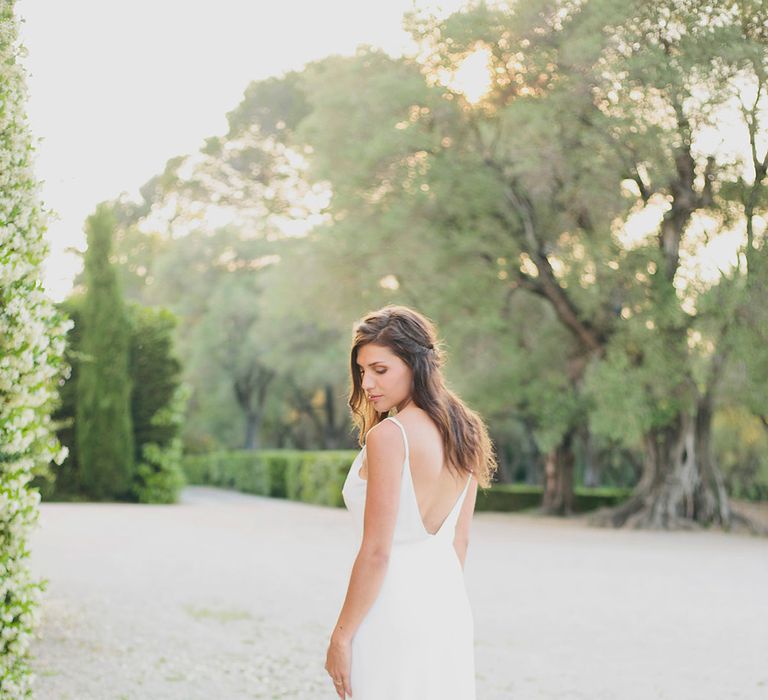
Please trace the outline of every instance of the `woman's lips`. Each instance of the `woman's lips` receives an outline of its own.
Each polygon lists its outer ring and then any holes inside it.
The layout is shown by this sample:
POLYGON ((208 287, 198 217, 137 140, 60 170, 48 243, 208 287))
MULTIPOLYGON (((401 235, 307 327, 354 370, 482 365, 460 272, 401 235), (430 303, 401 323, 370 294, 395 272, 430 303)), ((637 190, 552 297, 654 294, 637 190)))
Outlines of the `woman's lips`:
POLYGON ((375 401, 382 397, 381 396, 381 395, 375 395, 368 397, 371 399, 369 400, 375 401))

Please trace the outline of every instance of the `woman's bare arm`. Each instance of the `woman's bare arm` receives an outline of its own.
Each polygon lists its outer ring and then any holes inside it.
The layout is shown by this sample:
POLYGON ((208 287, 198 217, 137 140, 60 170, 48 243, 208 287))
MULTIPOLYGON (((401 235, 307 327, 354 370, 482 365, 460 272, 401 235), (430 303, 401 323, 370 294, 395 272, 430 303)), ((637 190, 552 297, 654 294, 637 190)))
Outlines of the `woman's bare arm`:
POLYGON ((348 589, 332 638, 343 642, 351 640, 360 624, 378 596, 388 565, 397 515, 405 450, 399 427, 391 421, 384 421, 369 431, 366 440, 367 477, 366 500, 362 542, 351 571, 348 589))

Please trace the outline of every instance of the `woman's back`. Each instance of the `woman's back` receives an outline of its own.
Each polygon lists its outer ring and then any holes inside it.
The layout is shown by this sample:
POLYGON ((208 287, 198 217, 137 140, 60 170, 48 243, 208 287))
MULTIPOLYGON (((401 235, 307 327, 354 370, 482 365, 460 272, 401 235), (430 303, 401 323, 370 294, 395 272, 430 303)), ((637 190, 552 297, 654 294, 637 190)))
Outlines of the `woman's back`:
MULTIPOLYGON (((405 461, 405 439, 408 445, 410 474, 422 523, 428 533, 433 534, 438 531, 460 496, 467 483, 468 474, 464 472, 460 474, 445 464, 444 449, 442 436, 434 422, 424 410, 410 407, 404 414, 398 414, 394 420, 398 422, 405 434, 402 449, 401 463, 405 461)), ((367 467, 364 451, 362 466, 359 471, 361 478, 367 479, 367 467)))
MULTIPOLYGON (((392 449, 402 450, 400 493, 393 542, 420 540, 426 537, 438 538, 452 544, 457 520, 472 477, 471 473, 461 480, 460 488, 456 493, 456 477, 443 465, 437 465, 427 460, 435 456, 435 444, 430 451, 428 440, 423 444, 427 447, 422 452, 423 461, 418 475, 421 482, 420 491, 416 491, 414 471, 411 458, 410 439, 403 423, 396 417, 386 418, 397 425, 401 434, 401 445, 392 449)), ((356 517, 362 534, 367 483, 367 472, 364 465, 367 442, 353 463, 342 490, 342 494, 347 507, 356 517)))

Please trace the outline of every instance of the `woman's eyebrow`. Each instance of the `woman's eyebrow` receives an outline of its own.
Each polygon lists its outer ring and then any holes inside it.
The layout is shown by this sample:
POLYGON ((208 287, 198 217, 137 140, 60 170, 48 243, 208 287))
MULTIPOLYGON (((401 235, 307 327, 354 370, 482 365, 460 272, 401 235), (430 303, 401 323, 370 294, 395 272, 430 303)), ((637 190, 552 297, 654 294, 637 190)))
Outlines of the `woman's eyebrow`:
MULTIPOLYGON (((384 362, 382 361, 375 361, 371 363, 370 362, 368 366, 372 366, 378 364, 384 364, 384 362)), ((358 367, 362 367, 363 366, 359 363, 357 363, 358 367)))

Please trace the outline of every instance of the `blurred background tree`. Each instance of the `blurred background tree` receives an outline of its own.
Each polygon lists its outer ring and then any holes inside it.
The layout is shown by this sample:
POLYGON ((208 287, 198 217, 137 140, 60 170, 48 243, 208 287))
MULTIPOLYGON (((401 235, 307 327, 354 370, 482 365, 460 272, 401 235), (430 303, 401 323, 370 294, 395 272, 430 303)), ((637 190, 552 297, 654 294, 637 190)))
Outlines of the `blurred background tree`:
POLYGON ((175 339, 191 394, 183 431, 186 449, 353 446, 345 411, 351 320, 390 301, 412 305, 436 320, 447 342, 449 383, 487 418, 501 460, 501 480, 544 484, 548 511, 570 513, 575 484, 637 486, 632 498, 600 518, 614 525, 680 527, 734 521, 727 494, 760 494, 764 471, 738 466, 727 416, 753 414, 753 425, 765 425, 764 269, 766 144, 766 10, 759 1, 722 5, 674 0, 649 5, 628 0, 595 0, 585 3, 533 1, 511 5, 475 3, 445 19, 414 11, 404 21, 419 47, 417 56, 396 59, 364 45, 353 57, 330 56, 297 71, 251 84, 229 118, 228 134, 208 139, 199 153, 174 158, 141 189, 141 200, 116 199, 116 258, 127 297, 142 304, 165 306, 180 318, 175 339), (485 79, 477 91, 464 77, 473 69, 485 79))
POLYGON ((40 474, 34 483, 46 499, 116 499, 154 503, 175 502, 185 482, 180 464, 182 451, 181 433, 189 391, 181 378, 181 364, 174 347, 177 318, 163 307, 146 307, 134 302, 125 302, 111 251, 115 220, 111 205, 103 202, 89 221, 89 247, 86 256, 86 279, 90 281, 87 292, 72 295, 59 306, 75 326, 70 332, 65 356, 70 368, 68 380, 60 387, 61 402, 54 413, 59 441, 68 449, 67 459, 54 471, 40 474))
POLYGON ((127 314, 118 281, 110 259, 114 221, 108 206, 101 204, 86 223, 88 249, 85 258, 85 275, 87 290, 82 306, 81 352, 76 389, 75 416, 75 438, 81 486, 87 495, 96 500, 128 497, 135 468, 133 430, 130 406, 131 384, 129 373, 130 346, 127 314))

